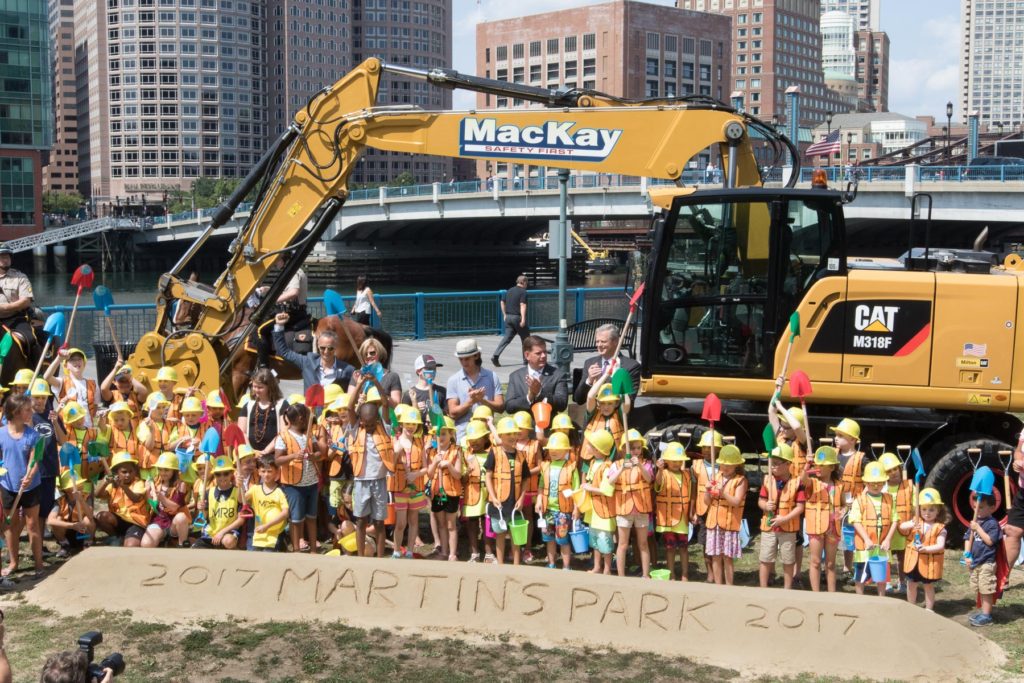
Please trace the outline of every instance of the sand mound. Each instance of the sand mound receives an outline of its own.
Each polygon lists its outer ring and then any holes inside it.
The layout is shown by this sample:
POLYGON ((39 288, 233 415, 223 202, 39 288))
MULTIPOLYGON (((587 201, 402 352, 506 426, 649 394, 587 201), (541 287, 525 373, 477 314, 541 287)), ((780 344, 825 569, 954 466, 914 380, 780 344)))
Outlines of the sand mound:
POLYGON ((895 599, 707 585, 593 576, 583 573, 456 563, 340 558, 290 554, 257 554, 231 551, 92 548, 72 559, 27 595, 32 603, 67 615, 98 607, 113 611, 131 611, 137 618, 164 623, 182 623, 224 613, 255 621, 338 620, 357 627, 401 627, 457 635, 460 629, 475 635, 509 633, 539 644, 588 645, 670 653, 709 664, 783 676, 809 672, 830 676, 925 680, 978 679, 983 665, 1003 663, 1005 655, 998 646, 954 622, 895 599))

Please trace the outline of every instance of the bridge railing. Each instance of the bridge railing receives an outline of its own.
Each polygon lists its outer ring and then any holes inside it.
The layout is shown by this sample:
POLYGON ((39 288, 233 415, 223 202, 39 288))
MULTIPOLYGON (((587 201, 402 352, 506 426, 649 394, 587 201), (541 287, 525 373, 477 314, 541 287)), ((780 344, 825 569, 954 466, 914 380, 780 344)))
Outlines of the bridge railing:
MULTIPOLYGON (((419 339, 446 336, 497 335, 503 332, 503 323, 500 312, 500 300, 505 290, 489 291, 392 294, 376 294, 375 299, 383 314, 383 321, 372 313, 372 324, 382 327, 396 338, 419 339)), ((623 288, 572 288, 567 290, 567 324, 598 317, 625 318, 629 306, 623 288)), ((116 304, 111 307, 111 319, 120 342, 136 342, 141 336, 155 328, 156 309, 154 304, 116 304)), ((77 311, 68 346, 82 349, 92 357, 94 343, 108 343, 113 342, 102 311, 92 306, 80 306, 77 311)), ((557 289, 539 289, 529 291, 527 323, 532 330, 552 331, 558 328, 557 289)), ((307 304, 312 316, 321 317, 325 315, 322 297, 311 297, 307 304)), ((70 316, 71 306, 52 306, 43 309, 46 314, 60 311, 70 316)), ((343 297, 346 306, 350 311, 355 297, 343 297)))

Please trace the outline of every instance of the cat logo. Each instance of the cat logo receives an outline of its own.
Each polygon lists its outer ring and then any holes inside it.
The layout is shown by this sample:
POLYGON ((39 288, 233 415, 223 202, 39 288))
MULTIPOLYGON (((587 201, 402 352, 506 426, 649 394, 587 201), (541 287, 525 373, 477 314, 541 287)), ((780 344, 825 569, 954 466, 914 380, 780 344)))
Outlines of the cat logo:
POLYGON ((894 319, 899 310, 899 306, 879 306, 858 305, 855 310, 854 326, 859 331, 886 334, 892 334, 894 330, 894 319))

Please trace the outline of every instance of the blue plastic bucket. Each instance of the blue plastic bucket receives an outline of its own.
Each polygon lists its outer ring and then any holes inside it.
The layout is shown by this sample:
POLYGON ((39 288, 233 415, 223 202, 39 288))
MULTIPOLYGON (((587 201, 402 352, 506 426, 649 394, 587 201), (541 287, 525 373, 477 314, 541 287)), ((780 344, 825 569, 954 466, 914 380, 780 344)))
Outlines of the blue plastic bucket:
POLYGON ((569 534, 574 553, 579 554, 583 554, 590 551, 589 530, 585 525, 577 525, 569 534))
POLYGON ((851 551, 855 550, 855 542, 856 532, 854 528, 844 526, 842 530, 844 547, 845 550, 851 551))
POLYGON ((871 581, 877 584, 885 583, 888 579, 888 559, 885 557, 870 557, 867 562, 868 570, 871 581))

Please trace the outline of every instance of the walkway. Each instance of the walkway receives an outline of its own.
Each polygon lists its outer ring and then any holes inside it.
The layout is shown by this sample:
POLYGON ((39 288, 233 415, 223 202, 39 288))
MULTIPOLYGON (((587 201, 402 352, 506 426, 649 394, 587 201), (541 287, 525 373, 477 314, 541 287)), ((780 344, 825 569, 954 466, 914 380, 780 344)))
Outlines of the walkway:
POLYGON ((117 219, 106 217, 86 221, 58 228, 48 229, 40 233, 8 241, 4 244, 16 253, 31 250, 37 247, 61 243, 74 239, 96 235, 113 230, 141 230, 137 220, 121 218, 117 219))

